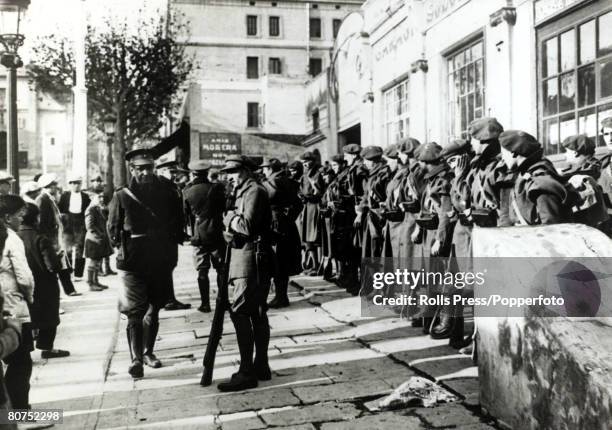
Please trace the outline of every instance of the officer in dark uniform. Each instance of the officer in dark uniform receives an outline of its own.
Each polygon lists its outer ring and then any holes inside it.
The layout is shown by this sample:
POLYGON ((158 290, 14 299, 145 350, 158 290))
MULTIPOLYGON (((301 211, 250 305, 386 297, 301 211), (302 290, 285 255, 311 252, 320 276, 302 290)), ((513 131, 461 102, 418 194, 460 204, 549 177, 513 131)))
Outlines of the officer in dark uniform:
POLYGON ((276 269, 273 277, 275 296, 268 306, 272 308, 281 308, 289 306, 289 300, 287 294, 289 277, 301 273, 300 235, 297 228, 296 221, 302 209, 303 205, 298 196, 299 184, 290 178, 280 161, 272 157, 261 165, 266 178, 262 183, 268 193, 272 214, 272 237, 276 258, 276 269))
POLYGON ((502 132, 499 138, 502 149, 502 159, 509 169, 518 173, 517 179, 511 194, 511 221, 516 225, 527 225, 552 224, 566 222, 569 217, 566 206, 564 205, 567 195, 561 179, 551 161, 543 157, 543 148, 535 138, 526 132, 515 130, 511 130, 502 132))
POLYGON ((218 385, 219 391, 237 391, 256 387, 259 380, 270 380, 271 373, 268 363, 268 348, 270 333, 266 302, 270 286, 270 274, 272 270, 272 258, 271 237, 272 214, 268 194, 263 186, 255 181, 253 171, 256 167, 247 156, 232 156, 227 158, 224 170, 235 184, 235 208, 226 213, 224 220, 225 231, 224 236, 232 248, 228 280, 232 289, 230 315, 235 328, 240 354, 240 367, 238 372, 232 375, 231 380, 218 385), (252 356, 255 348, 255 360, 252 356))
POLYGON ((300 197, 304 203, 303 210, 300 219, 301 223, 300 234, 303 245, 305 249, 303 268, 306 274, 313 276, 318 273, 319 265, 319 260, 318 255, 321 242, 321 234, 319 222, 319 204, 325 191, 325 184, 315 154, 307 150, 301 157, 304 168, 304 172, 301 178, 300 185, 300 197))
POLYGON ((127 335, 132 361, 128 371, 133 378, 143 377, 143 363, 154 368, 161 367, 161 362, 154 356, 154 346, 159 327, 159 311, 168 300, 170 294, 167 280, 171 277, 175 262, 168 252, 183 240, 182 206, 174 188, 165 181, 161 181, 154 173, 154 159, 149 149, 139 148, 126 152, 126 156, 132 178, 128 187, 117 190, 114 194, 109 209, 108 231, 113 245, 118 248, 117 266, 121 271, 122 285, 119 296, 119 311, 128 317, 127 335))
POLYGON ((198 272, 198 283, 201 299, 201 304, 198 310, 205 313, 210 312, 210 298, 209 271, 212 265, 217 275, 217 284, 222 282, 224 275, 223 258, 225 254, 225 244, 222 233, 223 229, 223 214, 226 202, 225 189, 224 185, 220 183, 211 183, 208 178, 208 173, 211 166, 208 162, 201 160, 189 162, 189 169, 194 178, 184 191, 183 196, 185 209, 189 217, 192 232, 191 243, 194 247, 194 259, 196 268, 198 272))

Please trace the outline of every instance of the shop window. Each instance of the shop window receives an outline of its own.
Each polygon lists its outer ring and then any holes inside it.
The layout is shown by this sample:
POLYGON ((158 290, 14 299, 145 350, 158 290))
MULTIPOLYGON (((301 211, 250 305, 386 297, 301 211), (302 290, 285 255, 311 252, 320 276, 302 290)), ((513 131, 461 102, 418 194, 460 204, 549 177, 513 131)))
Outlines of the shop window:
POLYGON ((247 15, 246 28, 247 26, 247 36, 255 36, 258 34, 257 31, 257 21, 258 19, 256 15, 247 15))
POLYGON ((259 120, 260 116, 259 105, 257 102, 248 102, 247 105, 247 127, 251 128, 255 128, 259 127, 259 120))
POLYGON ((586 134, 594 139, 600 147, 605 145, 601 131, 601 121, 612 114, 612 11, 585 21, 579 21, 573 27, 565 28, 560 32, 549 36, 540 42, 540 77, 539 81, 541 97, 540 112, 540 127, 543 145, 547 156, 564 152, 560 144, 566 137, 576 134, 586 134))
POLYGON ((469 125, 474 120, 484 116, 485 81, 484 70, 484 54, 483 41, 480 39, 461 48, 453 53, 447 58, 448 74, 448 95, 449 138, 467 138, 469 125))
POLYGON ((280 17, 276 16, 270 16, 269 19, 269 35, 273 37, 276 37, 280 36, 280 17))
POLYGON ((258 79, 259 77, 259 58, 257 57, 247 57, 247 78, 250 79, 258 79))
POLYGON ((383 93, 385 122, 384 122, 386 141, 387 145, 396 144, 401 139, 409 135, 409 81, 406 80, 388 89, 383 93))
POLYGON ((281 66, 281 62, 280 58, 269 58, 269 74, 281 74, 282 72, 281 66))

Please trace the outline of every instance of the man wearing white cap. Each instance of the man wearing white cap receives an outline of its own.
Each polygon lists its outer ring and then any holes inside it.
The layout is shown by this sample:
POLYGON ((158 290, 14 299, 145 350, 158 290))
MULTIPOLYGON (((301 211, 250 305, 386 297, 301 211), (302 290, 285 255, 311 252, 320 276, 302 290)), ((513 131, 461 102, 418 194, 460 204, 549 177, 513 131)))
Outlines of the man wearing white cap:
POLYGON ((85 212, 90 203, 90 199, 87 193, 81 191, 82 181, 82 177, 72 172, 67 179, 70 190, 63 193, 60 198, 58 206, 61 214, 66 220, 63 237, 67 255, 74 267, 74 276, 81 279, 84 273, 85 261, 83 254, 86 230, 85 225, 85 212))
POLYGON ((81 295, 75 289, 70 278, 70 269, 66 261, 65 251, 61 248, 61 239, 63 234, 63 230, 60 212, 54 198, 57 188, 57 176, 51 173, 47 173, 40 176, 37 182, 42 189, 40 194, 35 201, 40 210, 39 221, 39 232, 43 235, 47 237, 63 262, 63 268, 59 273, 59 277, 63 288, 66 295, 73 296, 81 295))
POLYGON ((40 195, 41 189, 37 182, 33 181, 25 182, 21 188, 22 198, 28 203, 36 204, 36 198, 40 195))
POLYGON ((10 194, 11 190, 11 184, 15 181, 14 177, 5 171, 0 171, 0 195, 5 195, 10 194))

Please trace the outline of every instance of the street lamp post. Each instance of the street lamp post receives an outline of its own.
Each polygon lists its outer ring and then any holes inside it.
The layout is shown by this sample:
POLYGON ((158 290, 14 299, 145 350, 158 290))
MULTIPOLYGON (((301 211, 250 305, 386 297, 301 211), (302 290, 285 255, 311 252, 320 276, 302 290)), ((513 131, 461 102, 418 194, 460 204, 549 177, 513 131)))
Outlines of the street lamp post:
POLYGON ((106 184, 105 194, 109 200, 112 195, 114 186, 113 169, 113 146, 114 138, 116 130, 116 118, 112 116, 109 116, 104 119, 104 130, 107 136, 106 170, 105 176, 106 184))
POLYGON ((20 32, 20 24, 24 14, 31 0, 0 0, 0 43, 3 48, 0 58, 0 63, 8 69, 7 78, 7 130, 7 170, 15 179, 13 186, 13 193, 19 193, 19 187, 18 126, 17 113, 17 68, 24 66, 18 54, 18 49, 23 45, 25 37, 20 32))

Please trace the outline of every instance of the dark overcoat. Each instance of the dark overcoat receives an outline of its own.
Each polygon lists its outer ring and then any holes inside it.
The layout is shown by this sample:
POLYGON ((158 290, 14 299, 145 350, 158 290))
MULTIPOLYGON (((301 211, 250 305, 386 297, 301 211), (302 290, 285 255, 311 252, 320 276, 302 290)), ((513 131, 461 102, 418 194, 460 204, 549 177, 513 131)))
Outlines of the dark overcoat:
POLYGON ((361 214, 363 234, 362 245, 362 258, 373 258, 380 257, 382 253, 384 219, 382 215, 381 203, 386 200, 386 188, 391 176, 391 172, 385 162, 380 162, 375 164, 369 173, 368 179, 365 185, 364 194, 359 209, 361 214))
POLYGON ((303 204, 298 195, 299 184, 290 178, 286 172, 280 171, 271 174, 262 184, 267 191, 271 207, 273 242, 276 256, 277 272, 280 276, 292 276, 301 272, 300 236, 296 225, 296 221, 303 208, 303 204))
POLYGON ((192 221, 192 232, 191 244, 198 247, 207 252, 211 252, 223 248, 224 242, 222 233, 223 231, 223 213, 225 209, 226 200, 225 191, 225 186, 220 183, 212 183, 205 179, 201 178, 197 178, 187 186, 183 192, 183 196, 185 208, 192 221))
POLYGON ((321 236, 319 226, 319 204, 325 191, 325 184, 322 175, 318 166, 313 166, 306 172, 302 176, 300 184, 300 194, 304 202, 304 206, 300 218, 300 235, 303 243, 311 243, 319 244, 321 240, 321 236))
POLYGON ((30 308, 32 323, 34 328, 51 328, 59 325, 60 290, 57 273, 61 268, 61 264, 56 252, 48 238, 40 233, 32 227, 22 226, 18 234, 24 244, 27 261, 34 278, 35 283, 33 297, 33 303, 30 308))
POLYGON ((59 240, 59 236, 62 229, 61 226, 60 212, 54 200, 44 190, 35 200, 40 212, 39 217, 39 226, 38 231, 49 239, 58 252, 60 248, 59 240))
POLYGON ((346 260, 351 251, 353 234, 353 222, 355 218, 355 198, 350 195, 349 178, 349 168, 344 168, 328 186, 322 202, 327 214, 326 218, 329 247, 329 256, 342 261, 346 260))
POLYGON ((84 257, 98 260, 109 256, 113 254, 113 250, 110 241, 106 227, 107 220, 102 207, 98 205, 90 205, 85 212, 85 222, 86 230, 84 252, 84 257))

